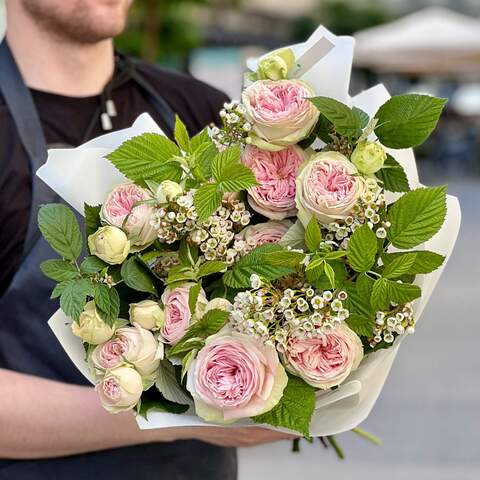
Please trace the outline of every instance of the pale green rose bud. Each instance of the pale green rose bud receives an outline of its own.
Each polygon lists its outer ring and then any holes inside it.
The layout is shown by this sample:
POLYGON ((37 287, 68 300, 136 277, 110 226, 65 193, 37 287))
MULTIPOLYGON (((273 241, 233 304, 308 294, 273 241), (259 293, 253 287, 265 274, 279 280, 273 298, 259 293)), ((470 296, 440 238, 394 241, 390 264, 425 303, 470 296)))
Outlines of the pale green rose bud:
POLYGON ((276 81, 287 78, 288 74, 295 64, 295 57, 293 51, 287 48, 285 49, 279 49, 264 57, 258 62, 257 73, 258 79, 262 80, 267 79, 276 81))
POLYGON ((127 257, 130 251, 130 242, 128 239, 126 234, 119 228, 112 226, 106 226, 100 228, 94 233, 88 237, 88 246, 92 255, 95 255, 104 261, 110 264, 121 264, 127 257))
POLYGON ((151 300, 144 300, 138 303, 134 303, 130 304, 129 313, 130 321, 132 324, 136 323, 145 329, 150 330, 158 330, 164 325, 165 319, 165 314, 163 309, 159 306, 158 302, 151 300))
POLYGON ((233 309, 233 305, 226 299, 218 297, 213 299, 209 301, 208 302, 205 307, 205 313, 211 310, 217 309, 219 310, 223 310, 229 312, 233 309))
POLYGON ((357 168, 359 172, 368 175, 375 173, 382 168, 387 157, 387 155, 382 145, 377 142, 365 142, 367 141, 358 143, 351 156, 351 160, 357 168))
POLYGON ((156 196, 158 201, 161 203, 166 203, 174 200, 183 193, 183 188, 176 182, 167 180, 162 182, 161 183, 157 190, 156 196))
POLYGON ((103 343, 109 340, 114 335, 114 327, 106 324, 100 316, 93 301, 89 301, 85 306, 83 311, 80 315, 78 322, 73 322, 71 326, 73 334, 81 338, 85 342, 89 344, 96 345, 103 343))

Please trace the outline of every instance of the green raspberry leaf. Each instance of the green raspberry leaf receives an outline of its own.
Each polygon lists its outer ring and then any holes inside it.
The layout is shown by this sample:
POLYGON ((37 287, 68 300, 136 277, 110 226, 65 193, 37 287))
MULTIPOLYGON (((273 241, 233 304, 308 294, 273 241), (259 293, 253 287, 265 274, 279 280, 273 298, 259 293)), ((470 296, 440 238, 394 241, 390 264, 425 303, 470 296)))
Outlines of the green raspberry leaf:
POLYGON ((381 106, 375 116, 379 120, 375 129, 375 133, 383 145, 397 149, 413 147, 422 144, 432 132, 436 126, 441 113, 448 99, 432 97, 427 95, 407 94, 392 97, 385 104, 381 106))
POLYGON ((407 273, 410 273, 410 271, 415 262, 416 257, 415 253, 408 253, 403 255, 397 256, 389 261, 385 266, 381 275, 385 278, 391 279, 398 278, 407 273))
POLYGON ((406 249, 414 247, 432 238, 440 229, 444 222, 446 214, 446 186, 422 188, 408 192, 388 208, 388 212, 387 219, 391 222, 391 226, 387 232, 388 239, 396 248, 406 249))
POLYGON ((73 212, 66 205, 52 203, 40 207, 38 214, 38 222, 39 228, 44 238, 59 255, 68 260, 73 261, 77 259, 82 250, 83 242, 78 222, 73 212))
POLYGON ((375 175, 383 183, 385 190, 392 192, 406 192, 410 190, 408 179, 405 171, 403 168, 391 155, 387 154, 387 158, 382 169, 379 170, 375 175))
POLYGON ((203 277, 223 272, 225 272, 228 266, 225 262, 219 261, 208 261, 202 264, 198 267, 197 278, 199 279, 203 277))
POLYGON ((375 311, 380 310, 384 310, 389 308, 390 303, 389 299, 388 284, 388 280, 383 278, 378 278, 373 285, 371 297, 371 305, 375 311))
POLYGON ((139 184, 145 184, 144 180, 148 179, 159 183, 167 179, 180 182, 183 172, 181 165, 173 158, 180 155, 180 151, 177 145, 166 137, 162 135, 154 133, 146 133, 131 138, 124 142, 115 150, 106 156, 118 170, 131 180, 139 184))
POLYGON ((190 140, 188 132, 186 127, 178 115, 175 115, 174 137, 177 144, 184 152, 188 153, 190 150, 190 140))
POLYGON ((375 325, 375 317, 373 316, 368 317, 353 313, 349 315, 349 316, 346 320, 347 325, 360 337, 365 337, 369 338, 373 336, 373 332, 375 325))
POLYGON ((40 264, 40 268, 43 274, 47 277, 57 282, 61 282, 73 279, 79 275, 77 268, 71 263, 63 260, 54 259, 52 260, 46 260, 40 264))
POLYGON ((124 262, 121 268, 121 275, 126 285, 134 290, 144 292, 155 294, 157 293, 153 274, 148 270, 133 256, 124 262))
POLYGON ((99 272, 105 268, 109 266, 109 265, 98 257, 93 255, 86 257, 81 264, 80 267, 81 272, 87 274, 94 274, 99 272))
POLYGON ((401 283, 389 280, 387 280, 387 284, 388 296, 390 301, 395 303, 400 304, 406 303, 412 301, 421 296, 421 289, 416 285, 405 283, 401 283))
POLYGON ((355 230, 348 244, 347 257, 350 264, 353 269, 358 272, 365 272, 371 269, 375 262, 377 250, 377 239, 375 233, 370 229, 368 225, 365 224, 355 230))
POLYGON ((164 359, 160 363, 156 378, 155 385, 158 390, 163 396, 166 399, 177 404, 188 405, 192 405, 192 399, 179 383, 176 377, 175 368, 168 360, 164 359))
POLYGON ((297 268, 305 258, 305 254, 303 253, 284 249, 286 250, 279 250, 262 254, 263 260, 268 264, 274 266, 281 266, 293 268, 297 268))
POLYGON ((320 226, 316 218, 312 216, 306 227, 305 232, 305 243, 309 251, 313 252, 317 251, 320 245, 322 238, 320 226))
POLYGON ((387 268, 392 262, 399 258, 403 259, 412 256, 414 260, 407 273, 415 275, 418 274, 427 274, 432 272, 441 266, 445 260, 445 256, 429 251, 426 250, 422 251, 403 252, 387 253, 382 256, 382 260, 387 268))
POLYGON ((113 287, 109 288, 106 284, 95 283, 93 292, 95 304, 104 322, 109 325, 112 326, 118 318, 120 309, 120 299, 117 290, 113 287))
POLYGON ((306 437, 310 437, 310 423, 314 412, 315 404, 315 389, 299 377, 289 376, 288 383, 284 390, 282 397, 275 407, 270 411, 251 418, 255 423, 271 425, 275 427, 282 427, 290 430, 299 432, 306 437))
POLYGON ((334 125, 336 132, 347 137, 353 137, 357 135, 361 132, 362 119, 357 111, 355 111, 346 105, 334 99, 320 96, 318 97, 308 98, 322 114, 334 125))
POLYGON ((222 193, 218 189, 216 184, 205 184, 198 189, 195 194, 194 199, 194 205, 200 220, 205 220, 211 215, 220 207, 222 199, 222 193))
POLYGON ((78 321, 86 303, 87 296, 93 296, 93 285, 86 279, 80 279, 78 280, 71 280, 58 285, 62 285, 62 291, 60 297, 60 306, 64 313, 76 321, 78 321))
POLYGON ((94 233, 102 226, 100 218, 101 205, 95 206, 91 206, 85 203, 84 204, 85 225, 86 233, 87 237, 94 233))

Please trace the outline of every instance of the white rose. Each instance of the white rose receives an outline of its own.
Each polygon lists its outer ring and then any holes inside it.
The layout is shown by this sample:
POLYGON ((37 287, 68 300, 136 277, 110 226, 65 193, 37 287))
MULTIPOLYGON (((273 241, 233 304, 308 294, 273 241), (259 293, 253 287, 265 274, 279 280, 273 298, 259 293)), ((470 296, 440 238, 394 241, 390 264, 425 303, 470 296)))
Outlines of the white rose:
POLYGON ((149 330, 157 330, 163 326, 165 319, 165 313, 158 303, 152 300, 144 300, 140 302, 130 304, 129 313, 130 321, 132 324, 137 323, 143 328, 149 330))
POLYGON ((114 332, 114 327, 107 324, 103 321, 95 307, 95 303, 91 301, 85 305, 84 310, 80 315, 78 322, 73 322, 71 326, 72 332, 79 337, 85 342, 93 345, 97 345, 105 342, 113 336, 114 332))

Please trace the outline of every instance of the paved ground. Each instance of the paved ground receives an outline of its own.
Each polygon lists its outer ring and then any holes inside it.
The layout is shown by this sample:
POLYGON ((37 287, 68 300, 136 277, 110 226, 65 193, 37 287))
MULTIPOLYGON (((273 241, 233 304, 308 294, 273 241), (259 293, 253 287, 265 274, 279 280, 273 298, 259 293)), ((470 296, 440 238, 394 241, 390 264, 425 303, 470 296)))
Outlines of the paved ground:
POLYGON ((450 182, 450 193, 458 196, 462 205, 463 223, 456 249, 413 337, 405 341, 379 400, 363 427, 381 436, 384 441, 383 447, 372 447, 349 432, 338 437, 348 457, 345 462, 339 462, 331 451, 324 451, 320 444, 305 445, 301 454, 295 455, 289 452, 290 445, 286 443, 240 451, 240 480, 325 478, 329 473, 341 479, 372 480, 479 480, 480 476, 480 317, 476 303, 480 296, 480 182, 450 182))

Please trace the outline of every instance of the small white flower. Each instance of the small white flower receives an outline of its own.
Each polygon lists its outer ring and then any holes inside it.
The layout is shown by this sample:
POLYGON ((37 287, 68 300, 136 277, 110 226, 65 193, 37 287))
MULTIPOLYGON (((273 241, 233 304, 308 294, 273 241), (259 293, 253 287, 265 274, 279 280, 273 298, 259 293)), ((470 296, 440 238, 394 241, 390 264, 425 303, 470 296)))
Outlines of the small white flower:
POLYGON ((260 277, 256 274, 252 274, 250 277, 250 284, 252 289, 256 289, 255 290, 260 288, 262 284, 260 277))

